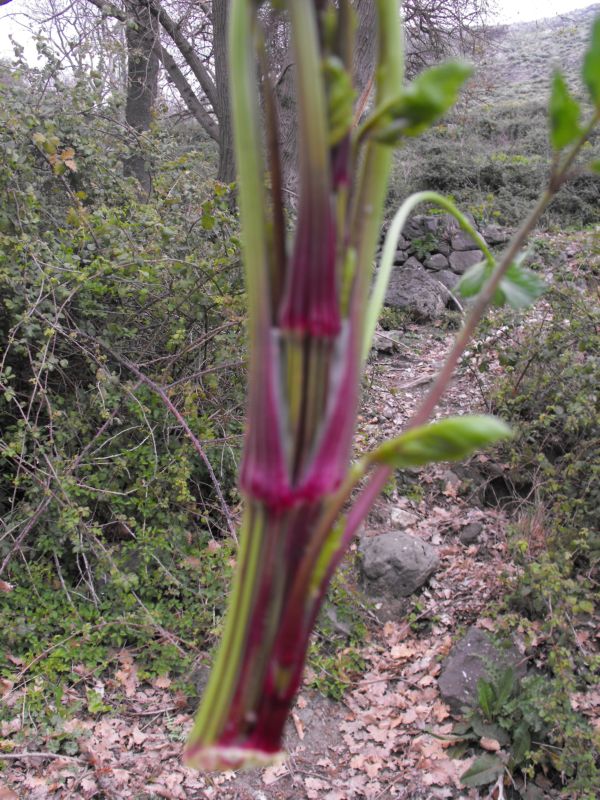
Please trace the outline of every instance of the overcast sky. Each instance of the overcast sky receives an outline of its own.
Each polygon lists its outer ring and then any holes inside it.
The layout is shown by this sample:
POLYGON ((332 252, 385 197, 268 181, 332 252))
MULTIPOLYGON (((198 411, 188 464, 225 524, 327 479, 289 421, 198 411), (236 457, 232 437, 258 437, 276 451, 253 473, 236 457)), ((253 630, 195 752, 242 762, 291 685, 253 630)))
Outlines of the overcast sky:
MULTIPOLYGON (((496 0, 496 5, 498 12, 496 19, 500 22, 507 22, 528 21, 557 15, 574 9, 586 7, 595 4, 589 0, 496 0)), ((25 0, 13 0, 9 4, 0 8, 0 56, 12 56, 13 51, 9 38, 10 33, 26 47, 26 51, 31 60, 35 60, 36 56, 35 49, 31 44, 29 37, 23 27, 23 19, 19 20, 19 12, 23 10, 25 5, 25 0)))

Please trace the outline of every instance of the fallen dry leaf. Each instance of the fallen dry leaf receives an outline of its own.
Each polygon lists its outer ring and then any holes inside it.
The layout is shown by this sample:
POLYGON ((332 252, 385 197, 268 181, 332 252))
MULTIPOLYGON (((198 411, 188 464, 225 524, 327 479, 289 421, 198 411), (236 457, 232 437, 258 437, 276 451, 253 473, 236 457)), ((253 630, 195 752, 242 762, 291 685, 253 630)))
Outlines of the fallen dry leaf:
POLYGON ((303 725, 301 720, 297 714, 294 711, 292 714, 292 718, 298 736, 301 741, 305 738, 305 733, 303 725))
POLYGON ((137 668, 133 661, 131 654, 126 651, 121 651, 118 655, 122 668, 116 672, 115 677, 118 682, 122 685, 125 691, 125 695, 129 698, 134 696, 138 685, 137 668))
POLYGON ((172 682, 170 678, 166 675, 163 675, 156 678, 153 683, 154 687, 161 689, 166 689, 170 687, 172 682))
POLYGON ((269 767, 263 770, 262 775, 262 782, 266 785, 271 785, 278 781, 287 771, 286 765, 282 764, 269 767))
POLYGON ((490 752, 496 752, 500 750, 501 745, 496 739, 488 737, 482 737, 479 743, 482 748, 490 752))
POLYGON ((414 656, 416 652, 415 648, 405 644, 401 644, 395 646, 391 648, 390 654, 392 658, 397 659, 406 659, 410 658, 414 656))
POLYGON ((14 588, 14 585, 7 582, 3 580, 0 580, 0 592, 6 593, 10 593, 14 588))
POLYGON ((143 733, 137 726, 133 728, 131 735, 134 744, 139 746, 145 742, 148 737, 145 733, 143 733))

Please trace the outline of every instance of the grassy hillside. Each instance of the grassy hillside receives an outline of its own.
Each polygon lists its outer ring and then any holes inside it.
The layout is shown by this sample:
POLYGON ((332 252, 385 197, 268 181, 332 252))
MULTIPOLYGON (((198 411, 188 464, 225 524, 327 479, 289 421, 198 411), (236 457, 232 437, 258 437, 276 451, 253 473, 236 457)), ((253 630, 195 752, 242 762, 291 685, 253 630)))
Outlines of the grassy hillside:
MULTIPOLYGON (((585 96, 579 74, 579 67, 589 37, 593 19, 600 13, 600 4, 552 19, 491 29, 487 43, 482 47, 474 76, 454 113, 425 135, 407 145, 398 155, 391 199, 394 205, 410 192, 422 189, 436 189, 452 195, 481 221, 495 221, 508 225, 516 224, 536 198, 547 177, 551 155, 547 133, 547 106, 552 73, 556 68, 563 71, 574 94, 584 101, 585 96)), ((545 224, 575 227, 597 224, 600 220, 600 178, 579 169, 573 180, 560 194, 545 219, 545 224)), ((596 153, 600 148, 600 137, 597 132, 590 143, 596 153)))

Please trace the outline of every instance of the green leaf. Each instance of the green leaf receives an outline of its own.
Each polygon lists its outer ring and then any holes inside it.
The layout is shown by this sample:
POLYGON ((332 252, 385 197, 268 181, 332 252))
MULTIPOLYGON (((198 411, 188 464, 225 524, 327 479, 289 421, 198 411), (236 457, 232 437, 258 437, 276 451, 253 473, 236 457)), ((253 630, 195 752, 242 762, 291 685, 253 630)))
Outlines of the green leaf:
POLYGON ((519 265, 513 262, 500 282, 499 291, 504 296, 504 302, 509 304, 512 308, 517 309, 523 308, 529 306, 539 297, 545 292, 546 286, 542 279, 534 272, 519 265))
POLYGON ((476 733, 478 738, 487 737, 485 738, 496 739, 502 747, 510 743, 510 738, 507 732, 497 724, 484 722, 478 714, 472 721, 472 730, 476 733))
POLYGON ((482 261, 469 268, 462 276, 457 285, 458 292, 465 298, 476 296, 481 290, 489 278, 494 267, 486 261, 482 261))
POLYGON ((527 752, 531 749, 531 737, 528 725, 523 721, 515 730, 513 737, 513 743, 511 749, 511 756, 515 764, 520 764, 525 760, 527 752))
POLYGON ((339 59, 332 56, 326 60, 323 67, 326 81, 327 93, 329 136, 329 142, 332 147, 343 139, 351 129, 354 111, 355 91, 350 76, 339 59))
POLYGON ((439 422, 416 428, 391 441, 386 442, 368 456, 369 462, 384 463, 397 468, 415 467, 438 461, 463 460, 481 447, 492 444, 511 435, 510 427, 496 417, 485 415, 467 415, 448 418, 439 422))
MULTIPOLYGON (((499 307, 508 304, 513 308, 518 309, 528 306, 544 293, 546 285, 536 273, 521 266, 519 262, 527 255, 523 253, 509 268, 501 280, 498 289, 495 293, 493 299, 493 304, 499 307)), ((486 262, 480 262, 465 272, 458 284, 458 292, 466 298, 478 295, 489 279, 494 267, 486 262)))
POLYGON ((501 674, 496 686, 497 704, 499 708, 503 707, 513 694, 517 688, 517 677, 514 669, 509 666, 501 674))
POLYGON ((582 74, 583 79, 589 91, 596 108, 600 108, 600 16, 595 19, 592 29, 592 33, 590 45, 585 55, 583 63, 582 74))
POLYGON ((481 678, 477 682, 478 703, 485 715, 489 720, 493 715, 495 693, 490 683, 481 678))
POLYGON ((472 68, 463 62, 452 61, 431 68, 422 73, 409 84, 399 96, 373 116, 377 121, 374 127, 373 138, 380 143, 395 145, 405 136, 415 136, 432 125, 440 117, 456 102, 460 88, 472 73, 472 68))
POLYGON ((579 103, 573 98, 561 73, 557 71, 554 75, 551 96, 549 104, 550 130, 550 136, 552 147, 556 150, 560 150, 573 142, 580 134, 580 128, 579 124, 580 110, 579 103))
POLYGON ((447 748, 446 752, 449 758, 455 759, 459 759, 463 757, 466 753, 470 747, 469 741, 462 741, 447 748))
POLYGON ((504 766, 501 760, 497 755, 489 754, 485 754, 474 762, 471 766, 461 777, 461 782, 466 786, 472 788, 489 784, 495 781, 504 770, 504 766))
POLYGON ((593 172, 600 173, 600 160, 598 160, 591 163, 590 168, 593 172))

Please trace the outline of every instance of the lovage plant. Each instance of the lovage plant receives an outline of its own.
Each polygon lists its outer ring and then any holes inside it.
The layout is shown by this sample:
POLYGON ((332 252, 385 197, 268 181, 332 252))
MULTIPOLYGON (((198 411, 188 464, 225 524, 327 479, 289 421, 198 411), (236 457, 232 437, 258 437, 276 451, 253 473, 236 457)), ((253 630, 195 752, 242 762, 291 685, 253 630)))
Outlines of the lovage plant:
MULTIPOLYGON (((403 206, 391 226, 379 274, 373 285, 372 270, 394 144, 425 129, 451 106, 470 70, 458 61, 431 69, 403 88, 402 32, 397 0, 376 0, 379 33, 374 107, 364 121, 355 121, 352 74, 353 12, 351 0, 287 0, 278 4, 288 15, 295 58, 299 152, 299 195, 295 230, 288 236, 283 200, 276 109, 257 0, 232 0, 230 14, 230 76, 249 309, 250 362, 247 428, 240 479, 244 502, 240 553, 222 642, 186 752, 186 763, 206 769, 229 768, 273 762, 281 751, 282 731, 302 675, 309 638, 333 572, 393 469, 464 457, 477 448, 509 434, 505 424, 489 416, 463 416, 425 425, 489 300, 506 298, 518 305, 540 293, 539 281, 519 265, 517 256, 526 237, 563 178, 575 154, 556 164, 552 185, 497 265, 477 233, 449 202, 432 193, 420 193, 403 206), (431 391, 404 434, 350 464, 362 372, 389 275, 395 241, 411 209, 419 202, 438 202, 476 238, 487 259, 466 281, 466 291, 479 292, 471 314, 431 391)), ((562 136, 559 146, 579 150, 587 134, 572 126, 570 137, 562 136)), ((595 78, 595 106, 600 106, 600 91, 595 78)))

